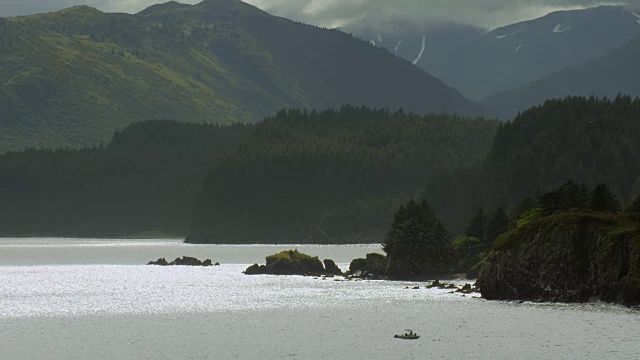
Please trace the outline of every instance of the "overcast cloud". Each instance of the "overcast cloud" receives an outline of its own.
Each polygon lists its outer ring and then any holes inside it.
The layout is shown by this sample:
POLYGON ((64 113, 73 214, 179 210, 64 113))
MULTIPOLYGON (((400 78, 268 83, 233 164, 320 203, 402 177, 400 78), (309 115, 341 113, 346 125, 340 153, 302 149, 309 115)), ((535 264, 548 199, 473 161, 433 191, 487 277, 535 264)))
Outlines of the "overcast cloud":
MULTIPOLYGON (((244 0, 273 14, 321 26, 332 27, 345 26, 364 22, 372 24, 388 21, 411 21, 422 25, 452 22, 477 26, 490 29, 520 21, 535 18, 556 10, 569 9, 576 9, 605 4, 616 4, 640 7, 640 0, 614 1, 588 0, 244 0)), ((125 12, 134 13, 156 3, 166 2, 166 0, 0 0, 0 16, 11 16, 53 11, 74 5, 85 4, 109 12, 125 12)), ((196 3, 200 0, 183 0, 184 3, 196 3)))

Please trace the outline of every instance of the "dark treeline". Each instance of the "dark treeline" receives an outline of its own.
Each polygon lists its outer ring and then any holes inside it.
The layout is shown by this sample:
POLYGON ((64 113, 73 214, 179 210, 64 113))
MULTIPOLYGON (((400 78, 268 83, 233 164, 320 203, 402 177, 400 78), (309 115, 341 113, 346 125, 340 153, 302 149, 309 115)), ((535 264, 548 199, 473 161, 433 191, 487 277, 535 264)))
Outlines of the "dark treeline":
POLYGON ((507 225, 512 226, 523 213, 538 205, 540 195, 572 178, 589 187, 605 183, 624 209, 640 191, 640 148, 640 100, 622 96, 615 99, 573 98, 551 101, 527 111, 508 124, 443 115, 418 116, 408 113, 348 106, 320 112, 283 111, 255 126, 238 125, 226 128, 155 121, 132 126, 114 136, 109 146, 77 151, 29 151, 0 155, 0 234, 5 235, 126 236, 147 230, 183 235, 190 232, 190 242, 381 242, 398 207, 409 199, 423 196, 461 252, 467 248, 486 248, 507 225))
POLYGON ((255 130, 236 155, 211 170, 205 183, 200 210, 195 218, 189 242, 335 242, 376 242, 382 240, 395 210, 407 199, 418 195, 432 176, 457 169, 476 166, 486 156, 498 125, 496 121, 478 120, 474 121, 446 115, 419 116, 402 112, 346 106, 337 111, 305 112, 294 110, 283 111, 256 126, 255 130))
POLYGON ((248 125, 220 126, 178 123, 169 121, 149 121, 133 125, 115 135, 109 145, 85 150, 32 150, 0 155, 0 235, 5 236, 91 236, 109 237, 127 236, 150 231, 167 235, 184 236, 188 229, 196 200, 202 188, 202 183, 208 169, 236 151, 239 144, 253 128, 248 125))
POLYGON ((570 178, 590 186, 602 183, 607 184, 622 203, 628 203, 640 190, 640 135, 640 99, 620 96, 614 100, 578 97, 547 101, 544 105, 533 108, 517 116, 513 122, 501 125, 489 154, 482 166, 476 169, 459 170, 434 178, 426 187, 426 200, 454 233, 462 232, 467 221, 481 208, 491 211, 501 207, 510 212, 516 212, 520 202, 531 202, 536 193, 546 191, 559 185, 570 178))
POLYGON ((607 223, 614 219, 610 231, 616 233, 637 230, 637 222, 640 211, 640 194, 636 195, 627 207, 622 208, 619 200, 607 184, 598 184, 592 188, 573 180, 568 180, 552 190, 524 198, 510 215, 500 208, 488 215, 481 209, 469 220, 462 235, 457 237, 453 236, 431 209, 426 201, 417 202, 412 200, 402 205, 393 218, 392 224, 383 243, 384 249, 390 261, 387 275, 402 278, 417 278, 434 275, 466 273, 468 278, 475 278, 487 256, 494 247, 504 247, 506 241, 513 241, 513 232, 535 221, 558 221, 559 215, 570 213, 586 222, 598 222, 607 223), (617 217, 611 217, 617 214, 622 214, 617 217))

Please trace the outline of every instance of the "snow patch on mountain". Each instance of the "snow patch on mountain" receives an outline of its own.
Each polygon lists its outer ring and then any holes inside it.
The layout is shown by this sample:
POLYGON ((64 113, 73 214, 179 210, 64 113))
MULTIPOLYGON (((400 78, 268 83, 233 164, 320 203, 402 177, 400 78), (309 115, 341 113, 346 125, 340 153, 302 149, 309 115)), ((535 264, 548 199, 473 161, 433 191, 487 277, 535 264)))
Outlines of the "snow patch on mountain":
POLYGON ((495 39, 499 39, 497 40, 504 38, 508 36, 509 35, 500 35, 495 37, 497 38, 495 39))
POLYGON ((370 44, 375 47, 376 45, 376 43, 373 39, 372 41, 371 39, 370 44))
POLYGON ((426 47, 426 36, 424 35, 423 34, 422 39, 421 49, 420 51, 417 58, 413 61, 413 64, 416 65, 418 64, 422 57, 425 51, 426 47))
POLYGON ((397 53, 397 52, 399 48, 402 43, 402 40, 400 40, 396 46, 394 50, 394 54, 397 53))
POLYGON ((639 20, 636 20, 636 21, 640 26, 640 15, 634 12, 631 13, 639 20))
POLYGON ((514 32, 509 35, 515 35, 525 30, 526 29, 521 29, 519 30, 514 32))
POLYGON ((380 43, 384 42, 383 41, 383 39, 381 35, 377 35, 377 38, 380 43))
POLYGON ((521 49, 523 45, 522 44, 520 45, 515 49, 515 53, 516 53, 521 49))
POLYGON ((569 26, 565 28, 563 28, 561 24, 557 24, 553 31, 555 33, 561 33, 568 30, 572 28, 572 26, 569 26))

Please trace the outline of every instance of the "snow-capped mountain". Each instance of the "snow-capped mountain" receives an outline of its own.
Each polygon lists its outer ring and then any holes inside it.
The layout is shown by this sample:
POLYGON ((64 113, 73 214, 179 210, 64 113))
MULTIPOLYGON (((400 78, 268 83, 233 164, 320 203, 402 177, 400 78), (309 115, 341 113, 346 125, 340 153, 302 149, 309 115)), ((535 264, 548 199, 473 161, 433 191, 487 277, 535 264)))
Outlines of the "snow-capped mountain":
POLYGON ((384 48, 398 56, 419 66, 431 74, 437 77, 452 53, 474 38, 486 32, 485 30, 469 26, 454 24, 446 24, 426 29, 413 25, 393 25, 388 30, 355 28, 342 29, 370 43, 371 45, 384 48))
POLYGON ((603 6, 582 10, 554 12, 538 19, 519 23, 500 28, 480 36, 464 46, 452 55, 441 70, 434 73, 445 82, 473 100, 480 100, 497 91, 514 89, 521 87, 561 69, 578 65, 603 56, 640 35, 640 13, 616 6, 603 6))

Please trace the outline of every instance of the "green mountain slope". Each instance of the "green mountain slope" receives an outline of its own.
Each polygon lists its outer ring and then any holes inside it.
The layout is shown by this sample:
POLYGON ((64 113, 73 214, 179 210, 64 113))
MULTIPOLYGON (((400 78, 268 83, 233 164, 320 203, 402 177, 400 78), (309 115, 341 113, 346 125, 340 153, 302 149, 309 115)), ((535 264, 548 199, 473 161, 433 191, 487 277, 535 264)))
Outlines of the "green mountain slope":
POLYGON ((503 117, 508 118, 515 116, 519 111, 523 111, 532 106, 539 105, 552 98, 562 98, 568 96, 596 96, 613 98, 619 94, 640 95, 640 73, 636 70, 640 62, 640 38, 628 43, 624 46, 599 59, 588 62, 584 64, 559 71, 521 88, 514 90, 499 92, 483 100, 484 104, 496 111, 503 117))
POLYGON ((338 31, 321 29, 272 16, 238 0, 207 0, 197 5, 182 5, 175 2, 153 6, 136 15, 104 13, 84 5, 53 13, 0 20, 0 151, 35 146, 52 147, 94 145, 109 138, 114 130, 136 121, 157 118, 224 124, 257 121, 283 107, 328 108, 347 103, 393 108, 402 108, 419 113, 442 112, 475 115, 482 113, 482 109, 436 79, 407 62, 338 31))

